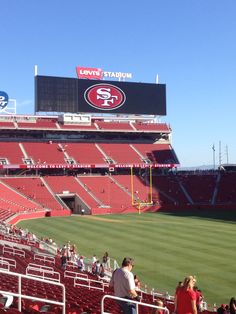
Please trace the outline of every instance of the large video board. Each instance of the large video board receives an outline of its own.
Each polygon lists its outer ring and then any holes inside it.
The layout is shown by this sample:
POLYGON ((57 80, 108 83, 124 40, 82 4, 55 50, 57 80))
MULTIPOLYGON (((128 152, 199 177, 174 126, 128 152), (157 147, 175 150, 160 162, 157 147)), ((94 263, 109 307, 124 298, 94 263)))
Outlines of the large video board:
POLYGON ((42 76, 36 76, 35 81, 35 112, 58 112, 81 113, 98 113, 121 114, 160 115, 166 115, 166 88, 165 84, 155 84, 96 80, 42 76))

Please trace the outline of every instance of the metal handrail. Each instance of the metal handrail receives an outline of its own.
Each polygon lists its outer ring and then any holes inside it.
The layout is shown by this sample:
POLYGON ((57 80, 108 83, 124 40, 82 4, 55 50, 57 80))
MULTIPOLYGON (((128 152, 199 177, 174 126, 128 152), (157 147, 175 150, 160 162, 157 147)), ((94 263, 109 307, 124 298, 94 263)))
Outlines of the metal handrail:
POLYGON ((66 314, 66 295, 65 288, 64 284, 61 284, 61 283, 39 278, 29 276, 13 272, 8 271, 0 270, 0 273, 13 276, 18 277, 18 293, 15 293, 4 290, 0 290, 0 293, 4 293, 19 298, 18 303, 18 309, 21 313, 22 308, 21 303, 21 299, 25 299, 39 301, 44 302, 50 304, 55 304, 61 306, 62 306, 62 314, 66 314), (37 298, 39 297, 25 295, 21 293, 22 279, 22 278, 29 279, 29 280, 38 281, 56 286, 60 286, 62 289, 62 302, 47 299, 43 298, 37 298))
POLYGON ((114 296, 108 295, 106 295, 102 297, 101 304, 101 314, 108 314, 111 312, 105 312, 104 309, 104 303, 105 299, 110 298, 108 299, 113 299, 119 301, 123 301, 135 304, 136 308, 136 314, 138 314, 138 307, 140 306, 144 306, 155 309, 160 309, 164 311, 165 311, 166 314, 169 314, 169 311, 167 307, 162 307, 155 305, 150 304, 137 301, 131 299, 131 300, 125 298, 121 298, 114 296))
POLYGON ((96 280, 85 278, 79 277, 75 277, 74 280, 74 287, 78 286, 87 287, 89 289, 93 289, 102 290, 104 293, 104 287, 108 285, 108 284, 103 282, 103 281, 96 280), (87 284, 76 283, 78 282, 76 281, 83 281, 87 283, 87 284), (100 285, 100 288, 99 286, 91 285, 94 283, 100 285))

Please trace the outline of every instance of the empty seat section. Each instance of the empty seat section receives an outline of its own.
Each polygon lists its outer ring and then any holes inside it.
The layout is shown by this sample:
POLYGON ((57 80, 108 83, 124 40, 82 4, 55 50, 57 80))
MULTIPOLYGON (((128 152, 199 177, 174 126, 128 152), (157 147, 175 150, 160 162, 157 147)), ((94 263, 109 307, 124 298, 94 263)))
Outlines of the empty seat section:
POLYGON ((34 121, 28 122, 19 122, 17 123, 19 128, 34 129, 36 128, 41 129, 57 129, 56 125, 57 119, 43 118, 38 118, 34 121))
POLYGON ((50 187, 53 191, 54 193, 59 194, 63 194, 63 190, 64 192, 65 190, 70 193, 76 194, 90 207, 97 207, 98 205, 97 203, 85 189, 85 188, 78 183, 78 181, 76 181, 75 177, 63 176, 47 176, 49 177, 45 177, 45 180, 50 187))
POLYGON ((102 201, 104 205, 110 206, 112 212, 116 213, 123 212, 131 208, 132 204, 131 195, 127 193, 124 189, 120 188, 111 178, 103 176, 92 176, 88 177, 80 177, 81 182, 82 182, 94 193, 96 197, 102 201))
POLYGON ((99 147, 104 151, 107 157, 116 163, 142 163, 142 161, 136 151, 132 149, 129 144, 105 144, 99 143, 99 147))
POLYGON ((65 125, 60 123, 58 124, 61 129, 66 130, 80 130, 82 131, 85 130, 83 131, 90 130, 88 131, 93 130, 97 130, 96 126, 92 123, 91 125, 87 125, 71 124, 65 124, 65 125))
POLYGON ((110 130, 115 131, 113 130, 122 131, 134 131, 130 124, 126 122, 112 122, 96 121, 97 126, 98 124, 99 129, 104 130, 110 130))
POLYGON ((73 158, 76 162, 76 163, 95 164, 103 164, 105 163, 104 158, 102 154, 93 143, 89 144, 81 143, 68 143, 65 148, 67 153, 69 157, 73 158))
POLYGON ((177 180, 172 176, 153 176, 153 184, 155 188, 159 190, 159 201, 161 206, 168 205, 176 206, 181 204, 185 206, 188 202, 188 201, 181 188, 177 180))
POLYGON ((206 204, 210 204, 212 199, 216 183, 216 180, 217 176, 215 175, 210 174, 202 175, 191 175, 189 174, 186 176, 178 174, 178 177, 181 182, 186 190, 193 201, 195 203, 201 204, 202 203, 206 204))
POLYGON ((153 131, 166 132, 170 132, 170 129, 166 123, 133 123, 133 126, 138 130, 143 131, 147 131, 149 132, 153 130, 153 131))
POLYGON ((131 193, 132 189, 131 184, 133 184, 133 194, 135 201, 147 202, 150 201, 150 189, 149 180, 148 178, 144 179, 139 178, 141 177, 126 175, 117 175, 113 177, 117 182, 118 182, 126 189, 131 193), (132 182, 131 180, 132 178, 132 182))
POLYGON ((35 164, 39 163, 41 164, 45 163, 50 164, 54 164, 58 163, 61 164, 65 163, 64 154, 62 150, 60 150, 60 148, 57 143, 36 143, 38 142, 30 143, 27 142, 23 143, 24 148, 29 158, 33 159, 33 160, 35 164))
POLYGON ((17 190, 21 193, 25 195, 29 198, 39 203, 44 207, 51 209, 56 209, 54 210, 62 209, 62 207, 55 199, 44 184, 43 183, 40 178, 27 178, 24 177, 20 178, 5 178, 4 181, 5 182, 17 190))
POLYGON ((235 186, 236 178, 236 173, 221 173, 221 177, 219 183, 218 192, 216 200, 216 203, 220 204, 222 203, 231 204, 236 202, 236 184, 235 186))
POLYGON ((7 158, 8 162, 11 164, 22 164, 24 156, 22 152, 18 142, 0 142, 0 159, 3 158, 7 158))
POLYGON ((15 128, 14 123, 12 122, 0 121, 0 129, 3 128, 5 129, 10 128, 15 128))
MULTIPOLYGON (((0 194, 1 208, 12 211, 13 212, 23 212, 29 210, 29 211, 36 210, 42 210, 41 206, 36 204, 18 193, 10 188, 6 186, 1 182, 0 183, 0 194)), ((16 186, 10 184, 7 182, 14 182, 10 179, 3 179, 2 181, 17 189, 18 185, 16 186)))
POLYGON ((134 144, 133 146, 144 156, 150 160, 155 163, 163 164, 170 163, 178 163, 178 160, 176 160, 175 154, 172 148, 169 144, 134 144))

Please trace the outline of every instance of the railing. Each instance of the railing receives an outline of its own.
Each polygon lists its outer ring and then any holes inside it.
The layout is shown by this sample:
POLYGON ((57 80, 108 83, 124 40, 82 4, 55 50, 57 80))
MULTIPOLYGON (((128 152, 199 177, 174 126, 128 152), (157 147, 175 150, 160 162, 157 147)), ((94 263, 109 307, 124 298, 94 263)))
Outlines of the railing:
POLYGON ((16 268, 16 260, 7 258, 2 256, 0 258, 0 264, 3 260, 4 261, 8 263, 10 267, 12 267, 16 268))
POLYGON ((55 266, 55 258, 52 256, 44 254, 35 254, 34 256, 34 260, 36 260, 40 261, 53 263, 55 266))
POLYGON ((57 246, 53 245, 54 244, 49 244, 43 241, 39 241, 39 248, 43 250, 45 250, 50 253, 54 255, 58 254, 57 253, 57 246))
POLYGON ((53 273, 54 269, 55 268, 48 266, 35 264, 33 263, 29 263, 27 267, 27 268, 31 269, 32 267, 32 269, 36 268, 41 270, 45 270, 52 271, 53 273))
POLYGON ((37 243, 37 241, 35 240, 27 240, 27 244, 31 246, 35 246, 37 243))
POLYGON ((78 286, 87 287, 89 290, 92 289, 100 290, 104 292, 104 288, 109 286, 109 284, 101 281, 97 280, 88 279, 80 277, 75 277, 74 280, 74 287, 78 286), (84 284, 82 283, 81 282, 85 282, 84 284), (79 281, 80 281, 80 283, 78 282, 79 281))
POLYGON ((5 270, 10 271, 10 266, 9 262, 8 262, 4 260, 0 260, 0 270, 5 270))
POLYGON ((156 292, 152 291, 151 293, 153 297, 153 302, 158 298, 164 298, 166 300, 173 301, 174 303, 175 297, 171 295, 167 292, 163 293, 159 292, 156 292))
POLYGON ((64 273, 64 278, 74 278, 72 279, 77 278, 83 278, 88 279, 88 275, 86 274, 75 272, 66 270, 64 273))
POLYGON ((26 269, 26 275, 28 275, 34 277, 41 278, 56 282, 60 282, 60 273, 53 270, 53 268, 45 266, 41 265, 43 266, 36 265, 36 267, 28 265, 26 269))
POLYGON ((104 295, 101 302, 101 314, 108 314, 111 312, 105 312, 104 305, 105 299, 112 299, 118 301, 122 301, 131 303, 135 305, 136 309, 136 314, 139 314, 139 306, 148 307, 150 308, 163 310, 166 313, 164 314, 169 314, 169 312, 168 308, 164 307, 162 307, 150 304, 127 299, 109 295, 104 295))
POLYGON ((13 235, 5 234, 4 236, 4 240, 12 241, 18 243, 22 242, 21 241, 19 237, 18 239, 18 237, 13 235))
POLYGON ((66 264, 66 268, 69 267, 73 268, 77 268, 78 270, 78 266, 75 262, 69 261, 67 261, 66 264))
POLYGON ((18 278, 18 292, 15 293, 4 290, 0 290, 0 293, 7 294, 18 298, 18 309, 21 313, 22 307, 21 300, 24 299, 37 301, 44 302, 48 304, 53 304, 57 305, 62 306, 62 314, 66 314, 66 299, 65 286, 62 284, 58 282, 53 282, 49 280, 38 278, 33 277, 13 272, 6 271, 4 270, 0 270, 0 273, 16 277, 18 278), (60 286, 62 289, 62 302, 57 301, 43 298, 39 298, 34 296, 29 296, 21 293, 22 287, 22 279, 24 278, 29 280, 42 282, 48 284, 50 284, 54 286, 60 286))
POLYGON ((25 251, 11 247, 4 246, 3 249, 3 254, 5 254, 5 253, 14 255, 22 257, 26 258, 25 257, 25 251))

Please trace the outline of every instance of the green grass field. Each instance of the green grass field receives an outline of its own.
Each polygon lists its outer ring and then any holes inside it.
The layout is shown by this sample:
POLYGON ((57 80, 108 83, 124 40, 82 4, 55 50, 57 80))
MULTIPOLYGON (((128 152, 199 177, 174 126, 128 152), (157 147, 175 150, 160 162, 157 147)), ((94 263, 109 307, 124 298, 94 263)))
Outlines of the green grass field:
POLYGON ((196 275, 198 281, 197 285, 202 290, 206 300, 210 304, 228 303, 231 296, 235 296, 236 278, 236 252, 235 245, 236 241, 235 214, 225 214, 217 215, 209 213, 202 216, 197 213, 176 215, 160 213, 150 214, 142 214, 95 216, 78 216, 54 218, 48 218, 24 221, 17 225, 34 232, 40 237, 52 237, 60 246, 69 240, 77 245, 79 253, 89 257, 95 254, 100 258, 105 251, 109 251, 109 256, 115 258, 120 264, 124 256, 130 256, 135 258, 135 267, 133 271, 140 278, 142 282, 163 292, 167 291, 173 295, 178 281, 182 280, 187 275, 196 275))

